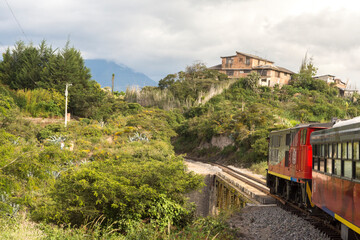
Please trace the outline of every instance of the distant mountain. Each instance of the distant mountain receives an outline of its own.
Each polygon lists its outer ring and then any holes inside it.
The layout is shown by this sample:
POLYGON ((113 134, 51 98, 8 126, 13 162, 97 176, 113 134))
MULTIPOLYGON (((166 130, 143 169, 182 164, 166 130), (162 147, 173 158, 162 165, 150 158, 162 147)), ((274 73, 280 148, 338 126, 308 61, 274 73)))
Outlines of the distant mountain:
POLYGON ((107 86, 111 88, 112 82, 112 74, 115 73, 114 88, 115 91, 125 91, 128 86, 137 86, 141 87, 148 86, 157 86, 157 82, 149 78, 149 77, 142 73, 137 72, 131 69, 124 65, 120 65, 115 63, 116 62, 109 61, 102 59, 86 59, 85 62, 85 66, 91 70, 92 79, 97 81, 101 86, 102 88, 107 86))

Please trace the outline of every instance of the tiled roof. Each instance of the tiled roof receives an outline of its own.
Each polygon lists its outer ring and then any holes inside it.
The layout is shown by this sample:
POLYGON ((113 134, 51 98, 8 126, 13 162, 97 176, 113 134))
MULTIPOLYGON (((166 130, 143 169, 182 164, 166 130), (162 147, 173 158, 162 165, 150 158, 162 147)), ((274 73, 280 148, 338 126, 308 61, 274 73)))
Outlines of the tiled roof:
POLYGON ((217 70, 221 70, 222 68, 222 64, 220 64, 207 68, 210 69, 217 70))
MULTIPOLYGON (((269 63, 274 63, 274 62, 260 57, 255 55, 244 53, 236 51, 237 54, 239 54, 250 57, 251 58, 258 59, 264 61, 271 62, 269 63)), ((224 58, 235 57, 238 55, 233 55, 229 56, 223 56, 220 58, 224 58)))
POLYGON ((237 54, 245 55, 246 56, 257 59, 265 61, 272 63, 274 63, 274 62, 260 57, 255 55, 244 53, 236 51, 237 54))
POLYGON ((269 69, 276 70, 281 72, 290 73, 288 74, 293 74, 295 73, 285 68, 273 65, 261 65, 253 67, 253 69, 269 69))
POLYGON ((313 78, 327 77, 336 77, 333 75, 328 74, 324 75, 316 76, 313 78))

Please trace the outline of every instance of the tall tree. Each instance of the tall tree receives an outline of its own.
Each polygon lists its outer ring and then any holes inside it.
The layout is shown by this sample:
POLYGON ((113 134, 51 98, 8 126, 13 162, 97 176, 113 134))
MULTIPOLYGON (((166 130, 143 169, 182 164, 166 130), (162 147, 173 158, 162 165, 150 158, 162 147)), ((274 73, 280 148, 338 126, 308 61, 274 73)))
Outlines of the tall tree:
POLYGON ((90 69, 86 68, 80 52, 73 47, 70 47, 70 42, 67 42, 64 48, 60 50, 53 50, 51 46, 47 46, 46 42, 42 41, 39 47, 35 47, 31 44, 27 46, 21 41, 16 43, 13 49, 8 48, 3 55, 3 59, 0 63, 0 82, 8 86, 13 89, 33 89, 37 88, 54 89, 62 93, 64 92, 66 83, 72 83, 73 85, 69 90, 69 110, 71 113, 81 117, 91 117, 94 113, 96 108, 102 105, 106 95, 95 81, 91 81, 90 69))

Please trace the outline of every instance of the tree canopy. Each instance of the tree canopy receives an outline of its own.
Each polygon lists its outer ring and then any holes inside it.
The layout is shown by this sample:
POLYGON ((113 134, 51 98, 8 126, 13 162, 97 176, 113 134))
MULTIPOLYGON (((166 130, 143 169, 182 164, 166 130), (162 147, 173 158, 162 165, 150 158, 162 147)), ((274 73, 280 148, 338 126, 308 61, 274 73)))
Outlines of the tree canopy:
POLYGON ((100 85, 91 80, 90 70, 84 65, 84 61, 80 52, 73 47, 71 47, 68 41, 63 49, 53 49, 50 45, 49 47, 44 39, 38 47, 33 46, 32 44, 28 45, 21 41, 17 42, 12 49, 8 48, 3 55, 3 59, 0 63, 0 82, 15 90, 29 90, 41 88, 48 90, 53 89, 60 93, 65 92, 65 83, 72 83, 73 86, 69 88, 69 112, 77 116, 84 117, 90 117, 96 115, 96 109, 100 107, 104 104, 106 93, 100 89, 100 85))

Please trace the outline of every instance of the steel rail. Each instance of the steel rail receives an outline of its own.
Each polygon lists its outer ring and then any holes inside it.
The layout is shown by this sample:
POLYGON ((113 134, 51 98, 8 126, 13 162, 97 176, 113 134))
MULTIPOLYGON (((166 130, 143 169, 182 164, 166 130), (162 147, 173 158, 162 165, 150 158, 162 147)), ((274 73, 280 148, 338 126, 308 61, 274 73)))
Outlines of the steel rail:
MULTIPOLYGON (((219 167, 221 169, 226 173, 255 188, 263 192, 277 200, 278 204, 277 205, 285 210, 294 214, 306 220, 316 228, 328 236, 330 239, 335 240, 341 239, 341 231, 330 223, 326 221, 326 218, 322 218, 322 213, 315 215, 311 212, 298 206, 291 202, 287 201, 276 195, 270 193, 269 190, 264 183, 253 177, 247 174, 240 172, 228 167, 221 164, 215 163, 208 163, 208 164, 219 167)), ((195 159, 186 157, 191 160, 200 161, 195 159)), ((326 216, 325 212, 323 216, 326 216)))

